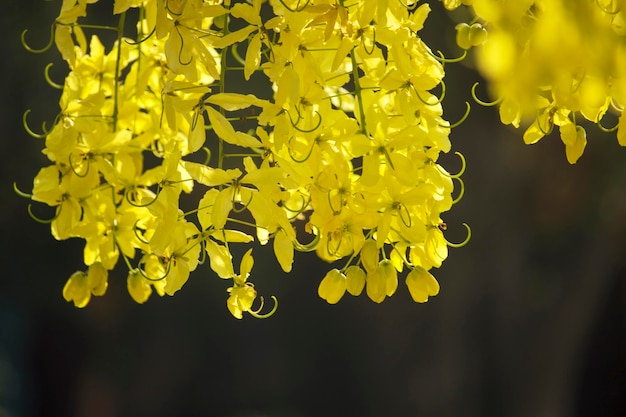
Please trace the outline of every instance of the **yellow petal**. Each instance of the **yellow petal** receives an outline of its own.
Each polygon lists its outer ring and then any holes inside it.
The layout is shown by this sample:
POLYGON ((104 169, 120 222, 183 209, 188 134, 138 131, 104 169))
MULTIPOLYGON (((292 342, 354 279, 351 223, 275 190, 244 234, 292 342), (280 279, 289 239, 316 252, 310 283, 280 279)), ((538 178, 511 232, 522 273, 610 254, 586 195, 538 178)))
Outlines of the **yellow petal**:
POLYGON ((242 258, 240 265, 240 273, 241 279, 245 282, 251 271, 254 264, 254 259, 252 255, 252 249, 249 249, 244 255, 242 258))
POLYGON ((81 308, 85 307, 88 303, 91 297, 91 293, 87 276, 83 271, 76 271, 67 281, 63 289, 63 296, 66 301, 73 302, 76 307, 81 308))
POLYGON ((251 75, 257 70, 260 64, 261 35, 258 32, 249 42, 246 52, 244 67, 244 76, 246 80, 249 80, 251 75))
POLYGON ((351 295, 356 296, 360 295, 364 289, 365 285, 366 276, 365 271, 356 265, 352 265, 346 269, 346 278, 347 290, 351 295))
POLYGON ((211 107, 207 107, 207 111, 212 128, 218 137, 228 143, 240 146, 253 148, 262 146, 261 142, 257 139, 250 135, 242 132, 237 132, 229 121, 221 114, 211 107))
POLYGON ((409 272, 406 278, 406 283, 412 298, 416 302, 423 303, 428 301, 428 296, 436 296, 439 292, 440 286, 436 279, 427 271, 424 268, 418 267, 409 272))
POLYGON ((100 262, 96 262, 89 267, 87 275, 88 283, 90 289, 92 294, 98 296, 104 295, 108 286, 108 272, 100 262))
POLYGON ((243 19, 247 22, 254 26, 261 26, 262 24, 261 18, 258 10, 254 7, 248 4, 242 3, 237 3, 231 8, 230 13, 232 16, 243 19))
POLYGON ((183 161, 183 165, 185 169, 194 180, 199 183, 211 187, 213 187, 226 184, 242 175, 240 169, 232 169, 224 170, 215 168, 202 164, 189 161, 183 161))
POLYGON ((266 104, 266 101, 258 98, 252 94, 224 93, 212 94, 205 102, 217 105, 228 111, 232 111, 245 109, 251 106, 256 106, 261 107, 266 104))
POLYGON ((273 247, 276 257, 283 271, 287 272, 291 271, 294 258, 294 246, 291 240, 281 228, 276 234, 274 238, 274 242, 273 247))
POLYGON ((397 271, 390 260, 383 260, 378 267, 385 279, 385 291, 386 295, 390 297, 394 294, 397 289, 398 284, 397 275, 397 271))
POLYGON ((364 243, 361 249, 360 254, 360 259, 362 264, 367 272, 371 273, 375 271, 378 265, 379 261, 379 251, 375 241, 371 239, 367 239, 364 243))
POLYGON ((574 136, 573 143, 566 144, 566 155, 567 159, 570 164, 575 164, 582 155, 586 146, 587 142, 586 135, 586 131, 580 126, 576 126, 574 136))
POLYGON ((231 278, 235 276, 232 260, 232 256, 227 247, 218 244, 211 240, 207 240, 205 243, 207 253, 209 256, 211 269, 217 273, 222 278, 231 278))
POLYGON ((127 280, 127 288, 129 293, 136 303, 142 304, 148 299, 151 294, 152 290, 148 280, 146 280, 137 270, 133 270, 129 272, 127 280))
POLYGON ((333 269, 328 272, 320 283, 318 290, 318 295, 330 304, 336 304, 343 296, 346 290, 346 277, 337 269, 333 269))
POLYGON ((55 164, 41 169, 34 179, 33 184, 33 192, 32 199, 35 201, 43 202, 51 206, 57 206, 61 201, 63 193, 59 187, 60 183, 60 173, 55 164))
POLYGON ((386 277, 383 275, 381 270, 377 268, 374 272, 367 274, 366 279, 366 292, 369 298, 373 301, 377 303, 381 303, 386 297, 387 289, 386 277))
POLYGON ((425 252, 432 264, 436 267, 440 267, 443 261, 447 258, 448 254, 448 250, 447 243, 444 238, 443 234, 439 228, 432 227, 428 230, 424 246, 425 252))
POLYGON ((219 229, 223 228, 226 223, 229 214, 233 207, 233 198, 234 192, 233 187, 229 187, 219 192, 215 199, 212 212, 212 222, 215 228, 219 229))

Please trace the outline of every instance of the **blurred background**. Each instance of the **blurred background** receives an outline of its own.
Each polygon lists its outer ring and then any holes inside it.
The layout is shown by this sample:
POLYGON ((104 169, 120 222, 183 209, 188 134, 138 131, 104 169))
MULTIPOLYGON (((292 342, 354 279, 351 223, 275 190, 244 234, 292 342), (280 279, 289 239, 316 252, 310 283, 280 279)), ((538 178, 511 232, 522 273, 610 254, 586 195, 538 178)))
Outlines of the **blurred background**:
MULTIPOLYGON (((41 152, 43 141, 28 137, 21 124, 23 112, 31 108, 29 123, 36 129, 44 119, 50 123, 58 111, 58 92, 47 85, 42 74, 46 63, 57 62, 50 74, 61 83, 65 69, 54 50, 38 55, 27 53, 20 44, 20 32, 28 28, 27 41, 34 47, 46 45, 50 28, 61 1, 25 0, 5 3, 0 19, 5 34, 2 43, 0 131, 0 224, 2 240, 0 279, 0 417, 43 416, 91 417, 144 416, 288 417, 347 416, 583 417, 626 416, 626 149, 620 148, 614 136, 588 128, 589 145, 576 166, 567 164, 563 145, 556 133, 532 146, 523 145, 520 132, 501 126, 496 109, 473 105, 471 117, 452 133, 453 147, 467 158, 465 198, 445 216, 448 240, 459 241, 466 235, 461 223, 470 223, 474 234, 468 246, 453 250, 441 269, 432 271, 441 284, 441 293, 426 304, 413 304, 402 280, 396 295, 377 306, 365 297, 346 297, 333 307, 317 297, 317 285, 330 266, 304 254, 297 254, 293 273, 284 275, 268 248, 256 248, 255 284, 265 295, 276 294, 281 306, 270 320, 233 319, 226 308, 226 285, 204 264, 175 297, 153 297, 144 305, 134 304, 126 290, 126 271, 122 268, 111 273, 107 296, 94 298, 85 310, 64 302, 61 291, 69 275, 82 267, 82 241, 54 241, 47 226, 34 222, 26 212, 29 201, 14 194, 13 183, 28 193, 38 170, 49 163, 41 152)), ((444 105, 448 120, 460 119, 472 84, 481 78, 467 64, 446 66, 448 93, 444 105)), ((432 48, 453 51, 455 15, 444 14, 439 2, 431 1, 433 12, 422 35, 432 48)), ((453 173, 461 164, 452 154, 442 162, 453 173)), ((101 0, 101 9, 110 14, 112 1, 101 0)), ((34 207, 44 217, 46 207, 34 207)), ((477 90, 486 98, 482 84, 477 90)))

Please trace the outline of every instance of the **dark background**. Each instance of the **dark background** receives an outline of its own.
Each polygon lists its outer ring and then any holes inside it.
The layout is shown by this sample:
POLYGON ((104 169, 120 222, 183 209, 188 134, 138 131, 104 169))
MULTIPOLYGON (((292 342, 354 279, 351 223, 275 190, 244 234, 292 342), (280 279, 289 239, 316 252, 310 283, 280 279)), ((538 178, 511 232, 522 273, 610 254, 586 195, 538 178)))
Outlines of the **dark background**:
MULTIPOLYGON (((36 48, 45 44, 61 1, 5 2, 0 18, 4 34, 2 40, 0 131, 0 225, 3 242, 0 275, 0 417, 39 416, 112 416, 327 417, 352 416, 581 417, 626 415, 626 153, 613 136, 588 128, 589 145, 577 165, 569 166, 557 133, 532 146, 523 145, 520 132, 500 126, 496 110, 473 105, 470 119, 452 132, 453 148, 464 153, 468 163, 465 198, 445 216, 450 241, 464 239, 463 221, 471 225, 474 237, 464 249, 450 249, 450 256, 441 269, 433 271, 441 283, 441 294, 422 305, 413 303, 402 280, 397 295, 377 306, 364 296, 345 298, 335 307, 318 298, 316 287, 329 266, 299 253, 292 274, 283 274, 268 248, 257 248, 254 281, 265 294, 275 294, 281 302, 277 314, 268 320, 233 319, 225 308, 226 285, 204 264, 175 297, 153 297, 144 305, 135 304, 126 291, 126 273, 121 267, 110 276, 108 293, 80 311, 62 299, 62 288, 71 273, 82 268, 82 240, 55 242, 47 226, 36 223, 27 214, 28 201, 13 193, 12 183, 29 192, 36 172, 49 163, 41 153, 44 142, 27 136, 20 123, 24 110, 32 109, 29 121, 35 129, 58 112, 58 93, 45 83, 42 70, 49 61, 58 63, 51 73, 61 83, 64 69, 54 50, 40 55, 29 54, 20 45, 19 32, 28 28, 27 41, 36 48)), ((447 65, 445 112, 450 121, 459 118, 477 74, 462 65, 447 65)), ((435 13, 422 34, 429 44, 452 51, 453 22, 437 2, 431 2, 435 13)), ((460 162, 452 155, 443 164, 453 172, 460 162)), ((101 10, 111 10, 110 2, 102 0, 101 10)))

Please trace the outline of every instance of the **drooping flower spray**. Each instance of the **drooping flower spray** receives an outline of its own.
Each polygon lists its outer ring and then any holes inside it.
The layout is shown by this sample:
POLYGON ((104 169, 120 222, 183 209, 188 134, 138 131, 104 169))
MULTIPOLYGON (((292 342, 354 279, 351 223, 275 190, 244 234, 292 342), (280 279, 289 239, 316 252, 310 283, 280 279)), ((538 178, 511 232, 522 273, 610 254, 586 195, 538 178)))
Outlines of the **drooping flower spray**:
POLYGON ((52 29, 54 42, 70 68, 62 88, 59 114, 51 130, 33 135, 45 139, 45 153, 51 163, 37 173, 30 198, 54 208, 50 224, 55 239, 83 238, 85 271, 72 274, 62 293, 79 308, 106 291, 108 274, 121 260, 128 268, 127 289, 135 301, 143 304, 152 293, 172 295, 182 288, 192 272, 206 261, 216 276, 229 281, 227 305, 233 316, 268 316, 255 301, 263 279, 251 283, 254 259, 250 248, 237 263, 231 249, 239 245, 271 244, 279 266, 288 273, 292 268, 295 251, 313 252, 323 260, 338 263, 321 281, 318 294, 330 303, 337 303, 346 291, 355 296, 364 291, 376 303, 395 293, 401 273, 415 302, 424 302, 439 292, 439 285, 429 271, 440 266, 449 254, 442 217, 463 195, 462 170, 452 175, 437 163, 440 154, 450 152, 450 123, 443 118, 441 99, 432 92, 443 84, 445 57, 431 51, 418 35, 430 11, 428 4, 367 0, 276 0, 264 1, 138 0, 114 1, 113 12, 119 20, 117 27, 103 27, 86 20, 92 0, 65 0, 52 29), (114 31, 116 42, 104 46, 98 32, 114 31), (181 199, 199 195, 190 208, 181 206, 181 199))

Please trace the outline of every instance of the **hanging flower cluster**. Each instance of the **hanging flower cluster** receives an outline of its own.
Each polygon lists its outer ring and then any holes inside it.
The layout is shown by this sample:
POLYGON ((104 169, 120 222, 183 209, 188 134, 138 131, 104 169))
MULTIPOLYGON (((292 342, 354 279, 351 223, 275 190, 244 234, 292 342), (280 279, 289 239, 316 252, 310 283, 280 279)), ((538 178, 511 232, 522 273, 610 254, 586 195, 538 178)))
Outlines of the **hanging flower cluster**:
POLYGON ((463 4, 469 6, 476 17, 472 24, 461 23, 457 27, 457 44, 464 49, 482 45, 476 52, 477 66, 488 82, 492 95, 498 99, 491 103, 476 100, 483 105, 499 104, 501 122, 519 127, 522 122, 527 127, 523 136, 525 143, 532 144, 549 134, 556 124, 565 147, 567 160, 573 165, 583 153, 587 143, 586 132, 581 124, 584 120, 597 124, 602 131, 616 131, 619 144, 626 147, 626 120, 622 112, 626 99, 626 47, 626 22, 622 0, 442 0, 446 8, 455 9, 463 4), (606 128, 600 123, 608 111, 620 119, 614 128, 606 128))
POLYGON ((226 305, 234 317, 241 318, 244 311, 261 318, 260 307, 252 308, 258 292, 249 280, 254 261, 251 248, 242 256, 238 270, 234 267, 233 248, 254 242, 272 245, 277 262, 286 273, 292 269, 295 251, 312 251, 328 262, 343 260, 343 267, 332 269, 319 284, 319 296, 336 304, 346 291, 357 296, 364 290, 377 304, 396 292, 399 273, 407 269, 406 283, 413 299, 420 303, 437 294, 440 286, 428 270, 440 266, 449 253, 441 217, 463 194, 462 171, 452 176, 436 162, 441 152, 450 152, 450 123, 442 118, 441 100, 431 92, 442 85, 444 58, 434 55, 418 35, 430 10, 428 5, 405 4, 400 1, 286 0, 235 2, 224 0, 115 0, 114 9, 120 23, 114 27, 81 23, 92 0, 65 0, 53 27, 53 40, 71 70, 61 87, 60 112, 53 127, 39 136, 45 139, 45 154, 52 163, 38 172, 30 198, 56 209, 50 226, 55 239, 84 238, 84 262, 88 269, 71 275, 62 293, 79 308, 106 292, 108 274, 120 260, 128 267, 127 288, 134 301, 144 303, 152 293, 174 295, 206 258, 216 275, 231 282, 226 305), (111 48, 104 47, 97 30, 111 30, 117 37, 111 48), (129 16, 135 16, 136 28, 129 30, 129 16), (461 191, 453 199, 455 180, 461 191), (96 29, 89 38, 84 30, 96 29), (186 194, 193 202, 185 205, 186 194))

